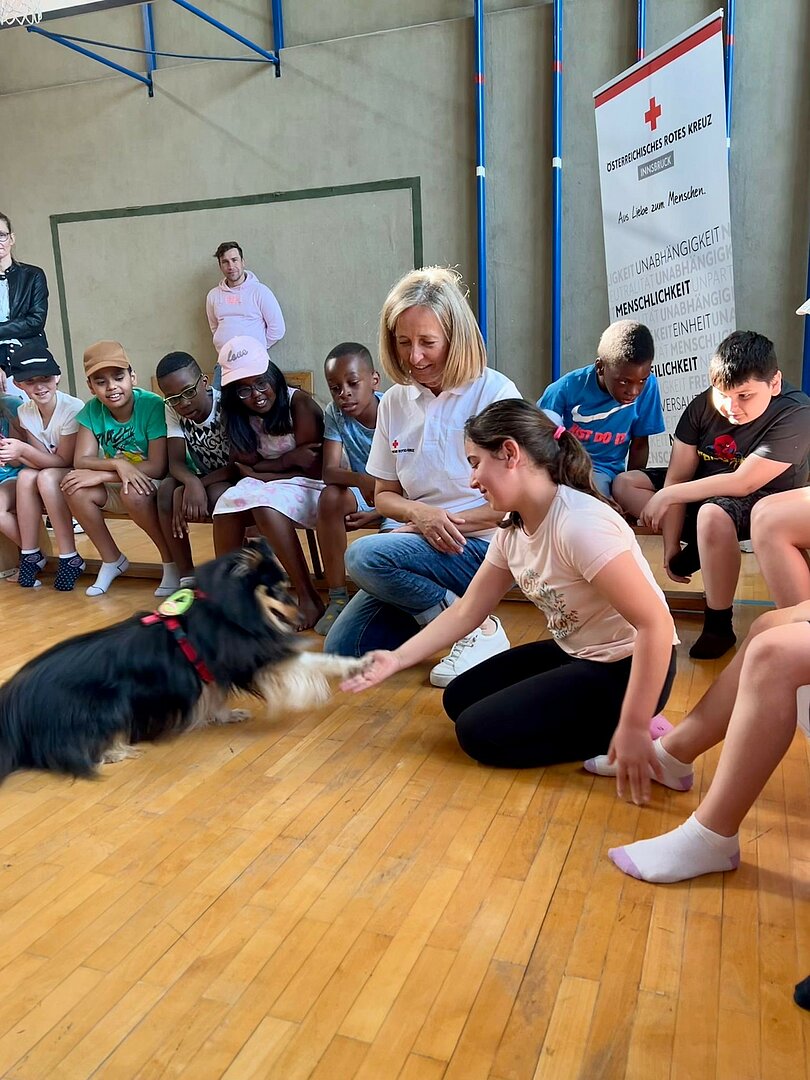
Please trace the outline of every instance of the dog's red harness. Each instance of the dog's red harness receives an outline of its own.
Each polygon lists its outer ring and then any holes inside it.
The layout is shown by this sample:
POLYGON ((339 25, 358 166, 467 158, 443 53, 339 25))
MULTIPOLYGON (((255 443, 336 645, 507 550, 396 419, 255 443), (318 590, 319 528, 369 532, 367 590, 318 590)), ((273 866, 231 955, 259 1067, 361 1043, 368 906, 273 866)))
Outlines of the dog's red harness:
POLYGON ((173 636, 186 659, 191 663, 204 683, 213 683, 215 678, 203 660, 198 654, 188 639, 177 617, 187 611, 195 599, 205 599, 205 594, 199 590, 181 589, 173 594, 151 614, 140 618, 143 625, 163 624, 173 636))

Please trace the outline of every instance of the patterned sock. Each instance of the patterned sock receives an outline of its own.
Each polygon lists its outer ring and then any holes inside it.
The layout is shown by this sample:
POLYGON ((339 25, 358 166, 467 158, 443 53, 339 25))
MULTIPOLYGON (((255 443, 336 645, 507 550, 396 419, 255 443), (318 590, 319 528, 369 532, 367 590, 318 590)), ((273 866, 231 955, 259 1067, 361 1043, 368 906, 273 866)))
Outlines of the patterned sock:
POLYGON ((21 551, 18 575, 18 584, 24 588, 37 588, 42 585, 37 579, 38 574, 44 567, 47 562, 40 549, 29 549, 21 551))
POLYGON ((318 635, 325 636, 349 601, 348 590, 344 587, 329 589, 329 601, 324 613, 313 628, 318 635))
POLYGON ((72 591, 78 579, 86 568, 85 561, 75 551, 68 555, 60 555, 57 573, 54 582, 54 588, 58 591, 72 591))

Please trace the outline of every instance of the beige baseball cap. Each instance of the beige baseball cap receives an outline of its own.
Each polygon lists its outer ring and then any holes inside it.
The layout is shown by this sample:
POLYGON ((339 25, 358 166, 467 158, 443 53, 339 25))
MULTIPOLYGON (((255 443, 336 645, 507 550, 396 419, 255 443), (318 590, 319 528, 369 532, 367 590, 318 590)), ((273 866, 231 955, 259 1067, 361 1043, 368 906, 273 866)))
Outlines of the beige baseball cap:
POLYGON ((122 344, 116 341, 105 340, 97 342, 86 349, 83 355, 83 361, 85 376, 89 378, 93 374, 98 371, 107 368, 126 369, 132 366, 122 344))

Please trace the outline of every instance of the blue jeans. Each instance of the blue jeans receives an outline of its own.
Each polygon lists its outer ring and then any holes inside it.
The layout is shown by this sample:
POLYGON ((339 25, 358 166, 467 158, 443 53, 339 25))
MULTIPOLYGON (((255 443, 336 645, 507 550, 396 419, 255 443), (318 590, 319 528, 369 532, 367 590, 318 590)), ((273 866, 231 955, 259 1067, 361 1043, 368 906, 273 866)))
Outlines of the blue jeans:
POLYGON ((346 570, 360 590, 343 609, 325 639, 324 652, 358 657, 372 649, 395 649, 439 614, 454 597, 463 594, 483 560, 488 546, 487 540, 469 536, 462 552, 458 554, 443 554, 436 551, 420 534, 389 532, 361 538, 349 546, 346 556, 346 570))

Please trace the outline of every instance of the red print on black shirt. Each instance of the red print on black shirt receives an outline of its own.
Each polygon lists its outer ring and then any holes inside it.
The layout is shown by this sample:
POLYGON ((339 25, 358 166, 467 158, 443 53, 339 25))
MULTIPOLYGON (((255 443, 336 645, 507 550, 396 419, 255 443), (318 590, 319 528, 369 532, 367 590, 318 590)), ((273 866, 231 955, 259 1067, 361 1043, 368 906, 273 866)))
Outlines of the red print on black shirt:
POLYGON ((737 455, 737 444, 733 437, 729 435, 720 435, 714 441, 714 452, 718 460, 728 462, 734 462, 737 455))

